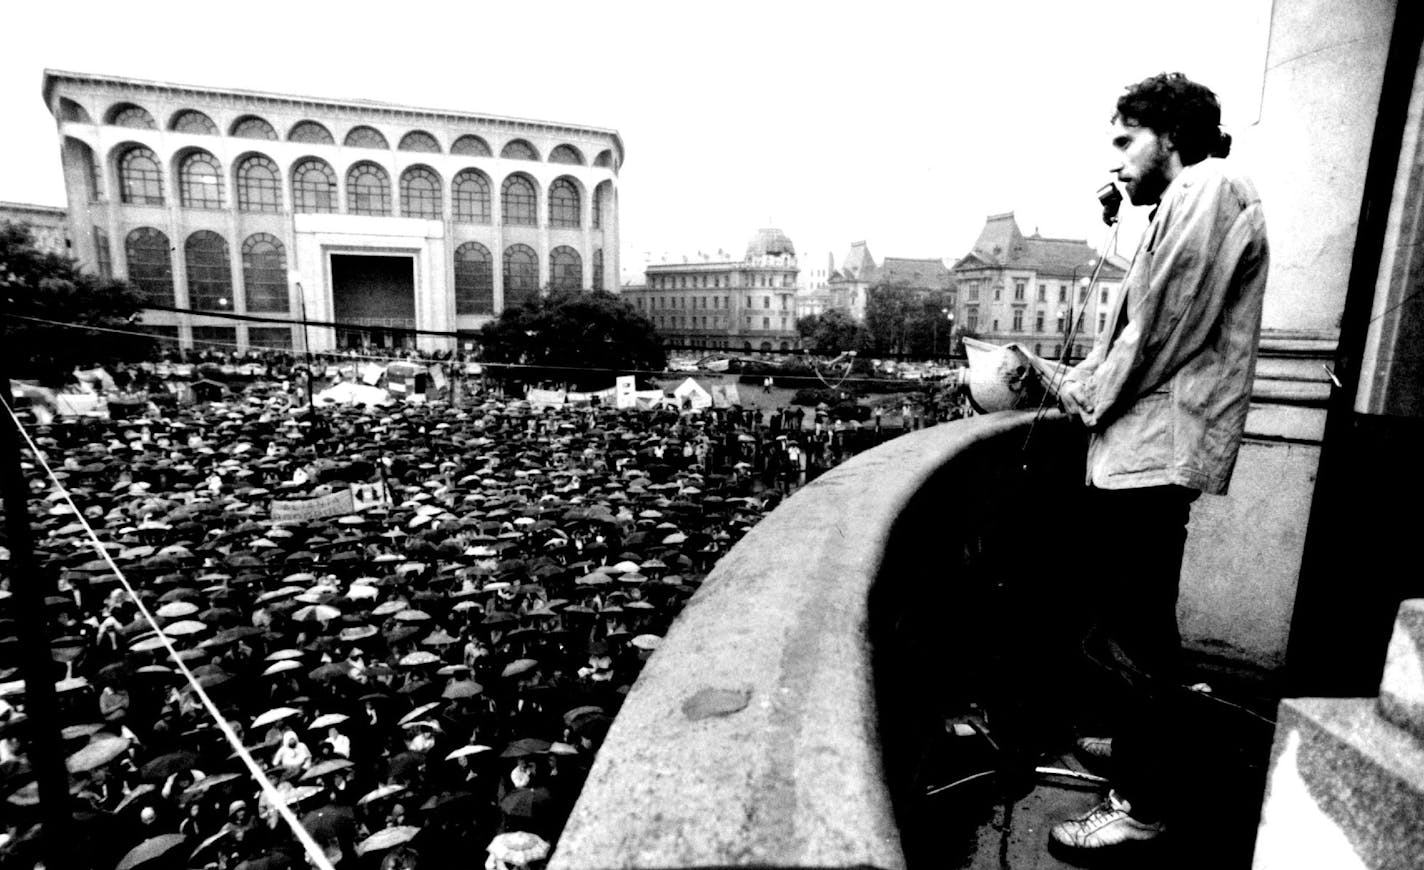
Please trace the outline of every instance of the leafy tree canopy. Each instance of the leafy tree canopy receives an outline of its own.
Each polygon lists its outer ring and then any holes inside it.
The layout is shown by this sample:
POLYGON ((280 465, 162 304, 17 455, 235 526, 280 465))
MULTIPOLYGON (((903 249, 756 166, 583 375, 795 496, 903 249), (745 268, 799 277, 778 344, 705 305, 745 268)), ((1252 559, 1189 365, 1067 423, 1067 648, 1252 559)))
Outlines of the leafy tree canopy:
POLYGON ((949 296, 946 291, 917 289, 895 284, 878 284, 871 287, 868 292, 865 319, 871 354, 901 354, 921 358, 949 355, 954 344, 951 338, 953 323, 948 319, 949 296))
POLYGON ((662 370, 666 364, 666 354, 651 322, 620 297, 607 291, 554 291, 527 304, 505 310, 497 320, 484 326, 479 335, 485 360, 569 368, 556 377, 583 386, 607 386, 615 373, 636 370, 662 370))
POLYGON ((145 357, 151 348, 150 340, 93 330, 54 325, 60 323, 131 330, 131 319, 142 305, 139 297, 126 283, 104 280, 79 270, 73 259, 38 250, 28 226, 7 222, 0 225, 0 350, 10 377, 35 379, 49 386, 59 386, 73 369, 145 357))
POLYGON ((867 348, 869 336, 864 327, 854 321, 844 310, 831 309, 823 313, 810 315, 797 320, 797 330, 804 346, 814 354, 833 355, 852 350, 861 350, 867 348))

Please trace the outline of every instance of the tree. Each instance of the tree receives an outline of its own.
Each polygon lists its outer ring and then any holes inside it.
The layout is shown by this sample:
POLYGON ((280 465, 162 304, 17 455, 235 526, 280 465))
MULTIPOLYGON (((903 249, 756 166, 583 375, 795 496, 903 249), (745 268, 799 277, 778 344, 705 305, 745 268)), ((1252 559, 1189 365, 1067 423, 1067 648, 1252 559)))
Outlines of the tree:
POLYGON ((926 290, 895 284, 872 285, 868 292, 865 319, 871 353, 882 355, 903 355, 921 358, 948 355, 951 347, 951 325, 945 314, 950 305, 948 292, 944 290, 926 290))
POLYGON ((841 309, 831 309, 821 314, 814 314, 798 319, 796 327, 803 344, 812 354, 833 355, 850 350, 858 350, 865 346, 867 339, 866 330, 841 309))
POLYGON ((607 291, 557 290, 520 306, 506 309, 497 320, 484 326, 480 334, 484 360, 568 369, 553 375, 580 386, 606 386, 617 373, 638 370, 662 370, 666 364, 666 354, 651 322, 620 297, 607 291))
POLYGON ((129 331, 142 299, 126 283, 102 279, 81 271, 73 259, 38 250, 28 227, 20 224, 0 223, 0 353, 10 377, 35 379, 48 386, 60 386, 73 369, 145 357, 153 347, 150 339, 59 324, 69 324, 129 331))

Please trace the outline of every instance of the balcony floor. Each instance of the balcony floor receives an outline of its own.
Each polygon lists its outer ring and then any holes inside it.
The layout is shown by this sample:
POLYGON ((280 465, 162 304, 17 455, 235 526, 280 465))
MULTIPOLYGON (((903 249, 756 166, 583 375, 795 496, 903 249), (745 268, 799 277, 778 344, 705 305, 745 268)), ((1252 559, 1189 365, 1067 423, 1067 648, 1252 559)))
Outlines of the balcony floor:
MULTIPOLYGON (((1087 810, 1101 800, 1107 787, 1065 777, 1038 775, 1005 793, 998 775, 979 777, 922 799, 922 820, 933 838, 907 850, 912 866, 960 867, 969 870, 1052 870, 1081 867, 1158 868, 1211 868, 1215 870, 1250 870, 1272 732, 1271 727, 1257 717, 1275 713, 1269 699, 1232 697, 1249 710, 1233 709, 1209 699, 1194 698, 1185 705, 1191 745, 1182 747, 1181 762, 1176 772, 1180 808, 1168 833, 1150 843, 1135 843, 1093 854, 1069 854, 1049 844, 1048 831, 1057 822, 1087 810)), ((921 770, 923 792, 993 768, 1000 755, 981 735, 947 738, 921 770)), ((1036 765, 1089 772, 1071 750, 1071 741, 1062 753, 1037 757, 1036 765)))

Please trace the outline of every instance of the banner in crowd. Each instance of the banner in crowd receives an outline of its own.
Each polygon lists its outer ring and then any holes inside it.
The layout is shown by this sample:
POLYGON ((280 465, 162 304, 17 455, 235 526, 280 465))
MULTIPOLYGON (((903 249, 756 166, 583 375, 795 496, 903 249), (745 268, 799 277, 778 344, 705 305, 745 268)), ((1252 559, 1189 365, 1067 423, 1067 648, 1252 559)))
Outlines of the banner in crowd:
POLYGON ((713 396, 693 378, 687 377, 674 391, 674 396, 677 400, 680 407, 688 407, 694 410, 701 410, 713 406, 713 396))
POLYGON ((637 403, 635 395, 636 391, 636 382, 634 376, 621 376, 616 378, 615 383, 616 406, 619 410, 636 408, 637 403))
POLYGON ((374 363, 369 363, 361 368, 361 379, 364 384, 375 387, 385 372, 385 367, 374 363))
POLYGON ((387 506, 391 504, 384 482, 352 483, 347 489, 314 498, 285 500, 272 500, 270 507, 270 521, 275 522, 296 522, 357 513, 376 507, 387 506))
POLYGON ((353 494, 350 488, 327 495, 307 499, 287 500, 272 500, 270 508, 270 518, 272 522, 300 522, 308 520, 348 514, 354 512, 353 494))
POLYGON ((525 397, 533 409, 538 410, 551 407, 556 408, 561 408, 567 403, 567 392, 563 390, 552 390, 529 388, 525 397))

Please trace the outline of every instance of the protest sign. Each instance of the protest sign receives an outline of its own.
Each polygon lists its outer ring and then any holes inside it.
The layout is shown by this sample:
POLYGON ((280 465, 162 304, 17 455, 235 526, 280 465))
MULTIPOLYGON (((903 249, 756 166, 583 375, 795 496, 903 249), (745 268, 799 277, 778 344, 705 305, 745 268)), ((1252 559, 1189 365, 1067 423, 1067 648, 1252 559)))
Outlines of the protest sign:
POLYGON ((636 407, 637 403, 635 395, 636 391, 635 376, 620 376, 615 379, 615 404, 618 409, 630 409, 636 407))
POLYGON ((274 522, 297 522, 352 513, 354 509, 352 491, 348 489, 315 498, 291 500, 273 500, 270 509, 270 519, 274 522))

